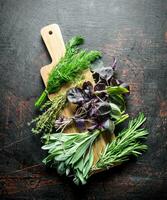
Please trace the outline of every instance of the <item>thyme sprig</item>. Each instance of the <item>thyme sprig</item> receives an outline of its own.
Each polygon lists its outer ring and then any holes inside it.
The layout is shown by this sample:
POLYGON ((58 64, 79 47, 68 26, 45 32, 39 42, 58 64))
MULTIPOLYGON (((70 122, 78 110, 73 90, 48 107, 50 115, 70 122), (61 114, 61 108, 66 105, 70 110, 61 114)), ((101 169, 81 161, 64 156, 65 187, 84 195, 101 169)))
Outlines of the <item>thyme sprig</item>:
POLYGON ((34 124, 35 124, 35 127, 31 129, 34 134, 36 134, 43 133, 43 134, 47 133, 51 133, 54 126, 55 119, 59 116, 59 114, 65 105, 66 103, 66 93, 63 93, 59 95, 52 101, 47 101, 41 108, 41 110, 46 110, 42 114, 37 117, 30 122, 29 125, 34 124))
MULTIPOLYGON (((67 88, 64 92, 56 96, 55 97, 52 101, 48 100, 45 104, 42 105, 40 109, 42 112, 40 115, 35 118, 29 123, 28 122, 29 127, 30 125, 34 125, 34 126, 31 130, 34 134, 38 134, 41 133, 44 135, 48 133, 50 134, 53 130, 55 124, 55 120, 56 120, 63 109, 66 105, 67 101, 66 93, 68 89, 67 88)), ((84 81, 82 76, 75 79, 76 82, 73 85, 73 87, 78 87, 83 84, 84 81)))

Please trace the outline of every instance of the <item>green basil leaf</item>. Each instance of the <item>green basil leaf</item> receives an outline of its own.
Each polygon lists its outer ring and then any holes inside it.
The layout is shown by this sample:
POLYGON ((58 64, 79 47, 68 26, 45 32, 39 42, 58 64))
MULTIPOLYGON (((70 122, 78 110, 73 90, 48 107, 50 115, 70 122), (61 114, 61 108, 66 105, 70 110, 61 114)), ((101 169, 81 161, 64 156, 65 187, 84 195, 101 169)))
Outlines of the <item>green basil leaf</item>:
POLYGON ((108 94, 112 95, 113 94, 124 94, 129 92, 129 90, 127 88, 119 86, 109 86, 105 89, 107 89, 108 94))

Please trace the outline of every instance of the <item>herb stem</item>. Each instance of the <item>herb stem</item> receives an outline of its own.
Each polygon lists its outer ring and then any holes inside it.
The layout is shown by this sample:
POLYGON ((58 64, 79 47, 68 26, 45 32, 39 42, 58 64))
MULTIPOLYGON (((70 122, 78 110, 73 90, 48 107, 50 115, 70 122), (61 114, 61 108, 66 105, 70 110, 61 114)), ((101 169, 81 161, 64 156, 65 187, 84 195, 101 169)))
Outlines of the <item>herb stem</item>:
POLYGON ((43 102, 44 102, 47 97, 48 92, 47 92, 46 88, 42 93, 41 95, 35 103, 35 107, 39 108, 42 103, 43 102))

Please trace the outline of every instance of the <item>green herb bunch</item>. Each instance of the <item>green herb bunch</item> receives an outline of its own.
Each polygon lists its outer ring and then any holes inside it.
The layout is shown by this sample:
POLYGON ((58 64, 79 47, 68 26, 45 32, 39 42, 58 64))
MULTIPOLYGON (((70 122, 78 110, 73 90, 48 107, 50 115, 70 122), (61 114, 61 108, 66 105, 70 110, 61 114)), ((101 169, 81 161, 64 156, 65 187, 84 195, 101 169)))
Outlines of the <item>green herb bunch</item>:
POLYGON ((75 36, 77 37, 73 37, 67 44, 66 47, 66 51, 65 55, 60 61, 53 69, 49 75, 49 79, 48 80, 46 89, 44 90, 42 94, 36 102, 35 105, 36 107, 40 107, 45 100, 48 94, 50 94, 56 92, 60 89, 62 85, 69 82, 73 82, 78 74, 79 76, 81 72, 86 69, 90 67, 90 64, 96 60, 97 58, 101 57, 101 53, 98 51, 92 51, 82 50, 78 48, 78 45, 80 45, 84 43, 84 39, 79 36, 75 36))
POLYGON ((137 157, 137 156, 141 155, 143 151, 147 150, 147 145, 145 145, 141 143, 141 139, 145 139, 148 134, 148 133, 144 128, 140 128, 141 125, 145 122, 146 118, 145 118, 143 113, 140 113, 138 117, 130 121, 127 129, 125 129, 120 133, 118 135, 111 143, 107 144, 107 145, 101 156, 99 160, 93 168, 94 170, 101 169, 106 169, 110 167, 112 167, 128 160, 129 160, 129 156, 133 155, 137 157))
POLYGON ((30 122, 28 125, 36 124, 35 125, 35 127, 30 130, 35 134, 39 134, 40 133, 44 134, 47 133, 51 133, 54 126, 55 119, 58 117, 61 111, 64 107, 66 103, 66 93, 62 93, 53 99, 53 101, 47 101, 41 108, 42 114, 41 114, 30 122))
POLYGON ((72 176, 75 184, 86 184, 87 180, 91 175, 93 171, 98 170, 104 170, 119 164, 128 160, 129 156, 133 155, 137 156, 141 155, 143 151, 147 150, 147 146, 141 143, 140 140, 145 138, 148 133, 145 129, 139 127, 147 120, 141 112, 138 117, 130 121, 127 129, 123 130, 114 140, 108 143, 100 158, 97 163, 93 166, 93 158, 94 160, 93 151, 93 145, 100 134, 105 134, 105 132, 103 131, 96 130, 92 132, 72 133, 71 134, 61 133, 52 134, 43 136, 42 138, 45 142, 45 145, 41 148, 48 151, 48 156, 42 161, 46 164, 49 164, 51 167, 56 168, 58 173, 61 175, 72 176), (49 141, 47 140, 49 136, 49 141))
POLYGON ((73 178, 74 183, 78 185, 86 183, 88 178, 96 171, 105 170, 120 164, 128 160, 130 156, 139 156, 147 149, 147 145, 143 144, 141 140, 145 139, 148 133, 144 128, 140 128, 147 118, 141 112, 138 117, 129 121, 128 127, 119 133, 117 133, 115 138, 107 143, 106 147, 102 151, 96 163, 94 163, 94 145, 100 136, 107 134, 113 134, 117 125, 127 119, 129 116, 126 112, 126 108, 125 104, 126 97, 130 92, 129 86, 125 83, 115 77, 116 62, 115 58, 110 66, 104 66, 102 61, 93 63, 97 58, 101 57, 101 53, 97 51, 80 50, 77 45, 83 44, 84 41, 82 37, 74 37, 67 43, 65 56, 60 61, 53 69, 50 74, 46 88, 35 104, 38 107, 42 110, 41 114, 30 123, 35 123, 35 127, 31 131, 36 134, 39 133, 43 134, 41 138, 43 143, 42 149, 47 150, 48 155, 42 162, 55 168, 60 175, 66 174, 65 175, 73 178), (55 97, 52 101, 48 101, 41 106, 48 94, 56 92, 61 88, 61 86, 68 82, 73 83, 72 87, 55 97), (90 66, 95 83, 95 85, 88 81, 84 81, 81 75, 83 70, 87 69, 90 66), (75 109, 73 112, 73 116, 64 116, 61 112, 65 106, 69 104, 75 104, 75 109), (78 129, 78 133, 64 133, 64 130, 71 124, 75 125, 78 129))
POLYGON ((64 174, 73 176, 73 181, 77 184, 82 183, 80 184, 85 184, 88 177, 89 177, 89 173, 91 168, 93 164, 93 150, 92 146, 99 135, 100 131, 97 130, 91 133, 89 132, 65 134, 66 133, 59 133, 48 135, 43 136, 43 139, 47 142, 48 136, 49 138, 49 142, 41 148, 48 151, 48 156, 42 161, 46 164, 50 164, 52 167, 57 169, 57 171, 60 175, 64 174))

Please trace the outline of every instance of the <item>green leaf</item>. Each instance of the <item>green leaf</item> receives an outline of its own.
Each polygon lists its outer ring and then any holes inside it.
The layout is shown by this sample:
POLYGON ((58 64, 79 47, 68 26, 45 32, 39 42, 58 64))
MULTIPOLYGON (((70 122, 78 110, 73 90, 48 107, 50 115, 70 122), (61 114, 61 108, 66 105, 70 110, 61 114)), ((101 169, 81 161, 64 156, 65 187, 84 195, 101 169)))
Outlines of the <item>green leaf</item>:
POLYGON ((108 86, 107 89, 108 94, 112 95, 115 94, 124 94, 129 92, 129 90, 127 88, 119 86, 108 86))
POLYGON ((80 172, 82 172, 84 168, 84 158, 82 156, 78 161, 74 167, 76 169, 80 170, 80 172))
POLYGON ((50 163, 52 167, 56 168, 59 174, 68 174, 70 169, 73 174, 75 178, 74 177, 74 181, 77 184, 81 183, 84 184, 86 183, 86 179, 90 176, 88 174, 93 163, 93 151, 92 147, 93 143, 100 133, 100 132, 101 131, 97 130, 91 133, 86 132, 73 134, 72 135, 63 133, 57 135, 51 134, 52 140, 48 142, 50 143, 48 144, 43 146, 43 149, 48 150, 49 155, 42 161, 46 164, 50 163))
POLYGON ((80 36, 76 36, 74 37, 67 43, 66 48, 69 49, 67 48, 72 48, 76 46, 80 45, 84 43, 84 38, 83 38, 80 36))
POLYGON ((47 150, 53 148, 54 148, 56 147, 56 143, 51 143, 46 145, 45 145, 41 147, 43 150, 47 150))
POLYGON ((87 176, 93 164, 93 160, 94 158, 93 154, 93 150, 91 147, 89 154, 89 159, 87 163, 86 161, 86 165, 84 167, 83 171, 84 177, 88 177, 87 176))
POLYGON ((80 159, 80 157, 84 155, 90 144, 91 143, 87 142, 87 139, 83 144, 78 147, 77 150, 74 155, 72 161, 71 159, 71 163, 72 165, 80 159))
POLYGON ((58 174, 62 175, 66 172, 66 168, 64 162, 63 162, 59 163, 59 165, 57 166, 57 170, 58 174))
POLYGON ((119 107, 114 103, 110 103, 111 109, 111 115, 120 117, 121 115, 121 111, 119 107))
POLYGON ((115 104, 120 108, 121 112, 124 112, 126 108, 125 105, 125 101, 122 95, 123 94, 115 94, 113 95, 114 94, 110 95, 110 98, 111 102, 115 104))
POLYGON ((86 184, 86 180, 84 178, 82 173, 78 170, 77 170, 75 174, 75 175, 80 181, 83 185, 86 184))
POLYGON ((45 164, 46 164, 53 160, 54 158, 54 154, 49 154, 49 155, 41 161, 45 164))
POLYGON ((123 122, 124 121, 128 118, 129 118, 129 115, 127 114, 125 114, 121 116, 120 117, 119 119, 118 117, 115 123, 115 125, 116 125, 123 122))

